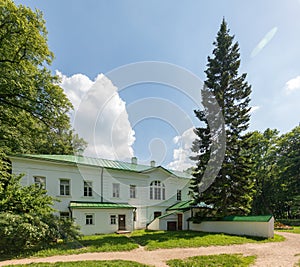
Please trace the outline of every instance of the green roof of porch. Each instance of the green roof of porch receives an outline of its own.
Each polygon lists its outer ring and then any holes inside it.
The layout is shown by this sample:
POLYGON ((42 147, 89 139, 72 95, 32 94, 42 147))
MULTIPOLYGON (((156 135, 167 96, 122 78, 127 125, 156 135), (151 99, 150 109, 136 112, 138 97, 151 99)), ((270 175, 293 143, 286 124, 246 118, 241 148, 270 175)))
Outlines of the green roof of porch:
POLYGON ((69 207, 73 209, 134 209, 136 208, 127 203, 120 203, 102 202, 85 202, 75 201, 71 201, 69 207))

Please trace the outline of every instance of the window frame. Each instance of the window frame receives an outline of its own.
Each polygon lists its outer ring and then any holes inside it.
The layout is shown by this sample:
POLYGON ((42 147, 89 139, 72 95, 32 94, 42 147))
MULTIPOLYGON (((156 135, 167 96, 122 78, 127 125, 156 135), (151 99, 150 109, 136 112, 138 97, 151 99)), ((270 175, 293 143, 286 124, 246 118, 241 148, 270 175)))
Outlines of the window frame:
POLYGON ((181 201, 182 199, 182 190, 179 190, 178 188, 177 193, 177 201, 181 201))
POLYGON ((115 198, 120 198, 120 183, 113 183, 112 186, 112 197, 115 198))
POLYGON ((110 225, 116 225, 117 223, 117 215, 110 215, 110 225))
POLYGON ((60 181, 59 186, 59 195, 62 196, 71 196, 71 180, 69 179, 64 178, 60 178, 59 181, 60 181), (67 184, 62 184, 63 182, 67 182, 67 184), (62 187, 63 185, 63 189, 62 191, 62 187), (63 195, 62 193, 63 191, 63 195))
POLYGON ((38 186, 39 188, 46 189, 46 178, 45 176, 35 175, 34 177, 33 175, 33 180, 34 184, 38 186), (41 180, 44 180, 42 183, 41 180))
POLYGON ((165 200, 166 195, 165 194, 165 185, 161 181, 157 180, 150 182, 150 200, 165 200))
POLYGON ((86 215, 85 213, 85 225, 94 225, 95 223, 94 216, 95 215, 91 213, 87 213, 86 215))
POLYGON ((136 193, 136 185, 131 184, 130 187, 130 198, 134 199, 137 198, 136 193))
POLYGON ((83 190, 85 192, 83 193, 84 197, 93 197, 93 182, 91 181, 84 181, 84 186, 83 190))

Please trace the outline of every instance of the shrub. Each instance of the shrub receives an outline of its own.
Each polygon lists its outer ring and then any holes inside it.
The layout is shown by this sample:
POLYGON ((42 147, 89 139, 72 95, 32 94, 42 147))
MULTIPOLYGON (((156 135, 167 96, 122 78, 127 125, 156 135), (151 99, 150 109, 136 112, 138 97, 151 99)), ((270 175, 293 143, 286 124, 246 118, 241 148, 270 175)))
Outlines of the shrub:
POLYGON ((52 214, 40 217, 29 214, 14 214, 8 212, 4 213, 0 213, 0 254, 11 254, 20 252, 28 249, 45 247, 59 239, 69 240, 79 239, 79 229, 74 225, 72 221, 60 219, 52 214))

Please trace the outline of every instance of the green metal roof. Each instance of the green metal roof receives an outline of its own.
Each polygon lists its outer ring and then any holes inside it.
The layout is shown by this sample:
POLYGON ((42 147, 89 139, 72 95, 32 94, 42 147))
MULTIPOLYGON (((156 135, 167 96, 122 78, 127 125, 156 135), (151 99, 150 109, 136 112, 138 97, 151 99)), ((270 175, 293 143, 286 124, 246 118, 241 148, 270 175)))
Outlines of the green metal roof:
POLYGON ((186 172, 181 172, 168 169, 161 166, 154 167, 140 164, 134 164, 126 162, 121 161, 111 160, 96 158, 82 156, 66 155, 44 155, 24 154, 19 155, 15 155, 11 157, 15 157, 33 159, 37 159, 41 160, 59 162, 63 163, 76 164, 91 166, 101 167, 109 169, 122 170, 142 173, 143 172, 149 171, 160 168, 164 170, 177 177, 190 179, 192 175, 186 172))
POLYGON ((157 219, 161 219, 169 216, 172 215, 176 214, 176 213, 180 211, 172 211, 174 212, 167 213, 162 215, 158 217, 157 218, 157 219))
POLYGON ((71 201, 70 204, 70 208, 77 209, 132 209, 136 208, 126 203, 120 203, 102 202, 85 202, 75 201, 71 201))
POLYGON ((179 202, 175 204, 168 208, 167 209, 168 211, 175 210, 187 210, 191 208, 212 208, 212 206, 210 205, 208 205, 203 202, 201 202, 195 205, 194 203, 193 205, 193 200, 189 200, 185 201, 179 202))
POLYGON ((191 206, 193 202, 193 200, 187 200, 189 201, 185 201, 179 202, 175 204, 168 208, 167 209, 168 211, 175 210, 182 210, 189 209, 191 206))
POLYGON ((227 216, 221 219, 223 221, 229 221, 250 222, 269 222, 272 217, 272 215, 263 215, 261 216, 227 216))

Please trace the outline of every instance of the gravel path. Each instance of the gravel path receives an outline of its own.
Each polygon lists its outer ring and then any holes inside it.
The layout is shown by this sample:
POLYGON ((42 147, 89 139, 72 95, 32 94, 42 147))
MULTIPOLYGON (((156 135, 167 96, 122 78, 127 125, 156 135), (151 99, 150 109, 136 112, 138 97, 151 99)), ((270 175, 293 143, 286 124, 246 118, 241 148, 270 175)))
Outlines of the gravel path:
POLYGON ((35 262, 46 262, 69 261, 92 260, 114 260, 118 259, 135 261, 146 264, 158 267, 165 267, 167 266, 165 262, 170 259, 177 259, 200 255, 208 255, 225 253, 229 254, 236 253, 241 253, 246 256, 251 255, 256 255, 257 259, 254 266, 270 266, 275 267, 280 266, 284 267, 293 266, 300 260, 300 234, 285 233, 281 232, 279 234, 285 236, 287 240, 283 242, 265 243, 257 244, 251 243, 239 245, 202 247, 196 248, 161 249, 153 251, 146 251, 141 247, 129 252, 112 252, 92 253, 88 253, 76 255, 55 256, 44 258, 37 258, 14 260, 0 262, 0 266, 3 266, 11 264, 23 264, 35 262))

